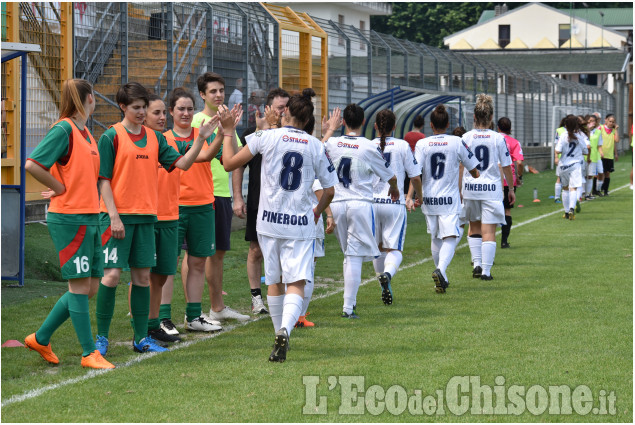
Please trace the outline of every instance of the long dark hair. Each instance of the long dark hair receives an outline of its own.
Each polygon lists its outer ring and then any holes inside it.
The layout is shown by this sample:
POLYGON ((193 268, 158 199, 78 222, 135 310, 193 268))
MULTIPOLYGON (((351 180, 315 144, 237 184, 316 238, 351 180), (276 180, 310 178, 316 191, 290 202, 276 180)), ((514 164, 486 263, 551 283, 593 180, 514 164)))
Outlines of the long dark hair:
POLYGON ((385 109, 377 113, 375 123, 380 136, 380 148, 383 153, 386 143, 386 139, 391 133, 394 127, 396 122, 396 118, 393 112, 389 109, 385 109))
POLYGON ((569 139, 569 141, 574 141, 578 139, 575 135, 576 130, 579 128, 578 117, 574 115, 570 115, 566 117, 565 122, 565 127, 568 133, 569 139))
POLYGON ((312 102, 312 97, 316 95, 315 91, 311 88, 305 88, 302 92, 302 94, 298 94, 291 96, 287 104, 290 115, 296 119, 303 128, 305 126, 314 112, 314 106, 312 102))

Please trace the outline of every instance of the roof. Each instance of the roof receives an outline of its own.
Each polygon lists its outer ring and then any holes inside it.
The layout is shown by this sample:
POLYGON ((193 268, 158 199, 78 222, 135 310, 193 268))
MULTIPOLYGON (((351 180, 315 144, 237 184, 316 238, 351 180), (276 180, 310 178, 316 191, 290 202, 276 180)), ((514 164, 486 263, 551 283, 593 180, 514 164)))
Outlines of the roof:
MULTIPOLYGON (((612 73, 621 72, 623 66, 628 54, 620 52, 598 53, 579 53, 568 54, 564 51, 560 50, 555 53, 544 51, 540 54, 516 53, 506 50, 504 54, 488 53, 479 53, 478 57, 487 61, 502 65, 540 73, 612 73)), ((477 55, 476 53, 466 52, 465 55, 477 55)))
MULTIPOLYGON (((602 18, 598 11, 604 12, 604 27, 633 27, 633 8, 580 8, 572 10, 574 16, 586 20, 590 23, 600 26, 602 25, 602 18)), ((490 20, 495 17, 495 10, 484 10, 481 15, 476 25, 479 25, 490 20)), ((570 14, 570 9, 556 9, 568 15, 570 14)))

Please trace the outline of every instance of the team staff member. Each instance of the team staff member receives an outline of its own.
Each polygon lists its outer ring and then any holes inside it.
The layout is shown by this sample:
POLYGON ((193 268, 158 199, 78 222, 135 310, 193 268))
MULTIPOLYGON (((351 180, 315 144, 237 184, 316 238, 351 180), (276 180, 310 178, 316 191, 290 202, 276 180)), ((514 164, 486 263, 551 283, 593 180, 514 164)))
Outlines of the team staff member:
POLYGON ((116 287, 123 267, 130 265, 132 285, 130 296, 130 308, 134 326, 133 349, 138 352, 165 351, 148 334, 150 268, 156 266, 154 229, 158 205, 158 162, 170 171, 176 168, 187 170, 197 157, 206 138, 212 134, 214 128, 211 122, 207 122, 189 151, 183 156, 169 145, 162 134, 144 126, 149 101, 148 92, 140 83, 130 82, 120 87, 115 98, 124 115, 123 120, 109 128, 101 137, 98 146, 101 159, 99 178, 99 186, 102 199, 100 208, 101 214, 100 218, 104 259, 104 274, 97 297, 97 320, 98 330, 96 346, 104 356, 107 351, 110 325, 114 311, 116 287))
POLYGON ((601 189, 605 197, 609 195, 610 176, 614 169, 614 161, 618 161, 617 145, 619 141, 618 131, 619 127, 616 123, 614 114, 608 114, 605 119, 605 124, 600 126, 600 137, 603 147, 603 153, 602 160, 604 172, 604 181, 601 189))
MULTIPOLYGON (((231 224, 234 210, 243 208, 244 202, 242 196, 234 196, 233 205, 229 190, 229 173, 226 172, 218 159, 213 158, 211 162, 211 169, 213 181, 214 197, 216 252, 211 257, 207 257, 205 268, 205 275, 207 279, 211 306, 209 316, 212 320, 220 321, 228 319, 235 319, 241 321, 249 320, 249 316, 241 314, 225 305, 223 299, 223 274, 224 256, 230 248, 231 224)), ((225 97, 225 80, 218 74, 207 72, 199 77, 197 82, 200 97, 204 100, 205 106, 202 111, 194 115, 192 122, 192 127, 199 127, 202 122, 217 116, 218 106, 223 105, 225 97)), ((234 193, 239 193, 242 185, 243 169, 239 168, 232 173, 232 185, 234 193)), ((242 100, 232 104, 242 104, 242 100)))
MULTIPOLYGON (((470 221, 468 242, 474 263, 473 277, 479 277, 483 280, 492 280, 491 269, 493 265, 496 251, 496 241, 495 236, 496 226, 505 222, 500 170, 498 165, 502 167, 505 179, 510 182, 514 182, 511 169, 512 161, 503 136, 491 130, 493 112, 493 102, 490 95, 478 94, 474 111, 474 129, 463 135, 463 140, 479 161, 477 168, 480 174, 478 178, 474 178, 465 168, 462 183, 462 193, 464 201, 465 217, 470 221)), ((515 202, 515 195, 513 191, 509 191, 508 196, 510 206, 515 202)))
MULTIPOLYGON (((300 316, 302 308, 305 282, 310 278, 313 259, 313 246, 315 239, 315 223, 333 197, 336 179, 333 165, 327 156, 322 142, 302 131, 314 110, 310 92, 306 88, 301 95, 295 95, 290 98, 282 117, 283 128, 257 132, 248 137, 248 148, 236 153, 237 147, 233 138, 233 132, 228 132, 223 152, 223 162, 226 170, 230 171, 245 164, 257 153, 262 153, 262 183, 257 227, 259 240, 265 259, 266 282, 268 286, 268 297, 271 316, 276 331, 273 350, 269 357, 269 361, 280 362, 285 361, 289 343, 289 334, 300 316), (312 206, 312 185, 316 176, 325 190, 317 206, 312 206)), ((232 117, 227 115, 227 110, 223 107, 221 123, 229 130, 232 124, 232 117)))
MULTIPOLYGON (((502 134, 505 139, 506 144, 512 160, 512 166, 511 168, 514 180, 512 189, 515 193, 517 187, 522 185, 523 165, 524 158, 522 149, 519 141, 511 137, 511 131, 512 125, 511 120, 507 117, 503 117, 498 120, 498 131, 502 134)), ((504 179, 504 185, 503 200, 505 211, 505 225, 502 226, 501 233, 501 248, 510 248, 508 240, 512 225, 511 209, 515 206, 509 203, 508 194, 510 189, 507 180, 504 179)))
POLYGON ((97 189, 100 160, 97 144, 85 125, 95 108, 95 99, 91 84, 85 80, 71 79, 63 83, 59 119, 32 153, 24 167, 35 179, 49 188, 42 196, 51 199, 47 217, 48 228, 59 256, 62 275, 68 282, 68 290, 57 302, 39 329, 25 338, 26 347, 37 352, 50 364, 59 364, 59 359, 51 350, 50 339, 54 332, 70 317, 83 351, 81 366, 99 369, 109 369, 115 366, 105 360, 97 349, 93 340, 91 329, 88 298, 96 292, 98 280, 103 274, 99 228, 99 196, 97 189))
POLYGON ((402 261, 402 255, 407 225, 403 182, 406 176, 410 178, 413 187, 421 196, 421 173, 408 142, 390 136, 395 129, 396 118, 392 110, 386 109, 377 113, 374 127, 379 137, 372 141, 379 148, 397 179, 400 196, 398 200, 393 201, 388 194, 389 184, 381 181, 378 177, 374 180, 373 189, 373 196, 375 215, 375 238, 381 254, 372 261, 382 290, 382 301, 387 305, 391 305, 393 301, 391 283, 402 261))

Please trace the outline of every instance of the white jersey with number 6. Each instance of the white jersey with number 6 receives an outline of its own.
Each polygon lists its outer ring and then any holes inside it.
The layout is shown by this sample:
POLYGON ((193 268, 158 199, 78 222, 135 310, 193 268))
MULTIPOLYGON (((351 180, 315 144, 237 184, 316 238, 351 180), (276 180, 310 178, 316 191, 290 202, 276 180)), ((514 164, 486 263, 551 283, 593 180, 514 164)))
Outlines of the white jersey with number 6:
POLYGON ((324 145, 317 139, 303 131, 292 127, 285 127, 278 129, 259 131, 247 136, 248 146, 252 154, 262 153, 261 186, 257 224, 257 230, 259 234, 282 239, 312 239, 316 237, 313 209, 314 195, 312 187, 316 177, 324 188, 333 187, 337 182, 334 167, 325 152, 324 145))
POLYGON ((497 132, 487 129, 475 129, 463 134, 463 140, 467 146, 474 154, 479 163, 476 168, 478 169, 480 174, 479 178, 475 179, 470 175, 467 169, 464 172, 462 187, 463 199, 486 200, 502 200, 503 196, 502 181, 499 164, 503 167, 511 165, 512 161, 503 136, 497 132))
MULTIPOLYGON (((374 178, 373 194, 375 203, 401 204, 405 204, 404 187, 404 182, 406 174, 411 178, 415 177, 419 175, 419 168, 408 143, 404 140, 391 137, 387 137, 383 155, 397 178, 397 184, 399 189, 400 195, 399 201, 392 201, 388 193, 390 185, 386 182, 382 181, 377 177, 374 178)), ((380 138, 372 140, 378 148, 380 145, 380 138)))
POLYGON ((326 149, 336 169, 337 177, 339 181, 335 188, 335 196, 332 202, 359 200, 373 202, 373 179, 376 174, 383 181, 388 181, 394 174, 388 163, 374 143, 362 136, 342 136, 330 138, 326 143, 326 149))
POLYGON ((415 148, 415 158, 421 169, 422 174, 423 200, 422 209, 425 215, 460 214, 461 204, 458 182, 459 178, 459 161, 468 171, 478 166, 478 161, 473 153, 459 137, 450 135, 441 134, 425 138, 418 141, 415 148))

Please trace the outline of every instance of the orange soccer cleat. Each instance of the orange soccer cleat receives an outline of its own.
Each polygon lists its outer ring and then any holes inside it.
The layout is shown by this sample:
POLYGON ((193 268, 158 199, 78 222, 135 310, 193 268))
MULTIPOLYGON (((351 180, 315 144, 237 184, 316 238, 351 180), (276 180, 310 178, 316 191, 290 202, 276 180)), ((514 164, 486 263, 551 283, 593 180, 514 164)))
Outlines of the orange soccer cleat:
POLYGON ((35 333, 28 335, 25 339, 25 343, 26 347, 39 353, 43 359, 52 364, 59 364, 59 360, 57 356, 52 352, 50 343, 46 346, 39 344, 36 339, 35 333))
POLYGON ((294 327, 298 328, 299 327, 314 327, 315 325, 314 323, 307 320, 306 315, 304 316, 300 316, 294 327))
POLYGON ((96 350, 87 356, 82 358, 81 363, 82 367, 87 367, 95 369, 112 369, 116 367, 109 362, 100 354, 99 350, 96 350))

